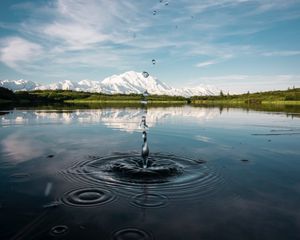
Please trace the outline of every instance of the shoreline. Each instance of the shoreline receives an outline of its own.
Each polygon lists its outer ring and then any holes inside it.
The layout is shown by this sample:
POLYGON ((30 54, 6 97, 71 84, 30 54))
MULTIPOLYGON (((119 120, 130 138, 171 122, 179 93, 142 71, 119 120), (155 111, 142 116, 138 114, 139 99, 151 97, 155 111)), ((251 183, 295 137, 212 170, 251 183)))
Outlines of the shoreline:
MULTIPOLYGON (((191 101, 187 100, 181 101, 183 100, 148 100, 148 104, 172 104, 172 103, 176 104, 199 105, 229 105, 227 106, 234 105, 252 106, 267 105, 285 105, 300 106, 300 101, 296 100, 277 100, 263 101, 255 103, 248 103, 242 100, 193 100, 191 101)), ((139 104, 142 102, 139 100, 76 100, 54 101, 35 101, 21 100, 17 101, 4 99, 0 99, 0 104, 23 104, 21 103, 30 104, 59 104, 65 104, 63 103, 70 104, 93 104, 102 103, 107 104, 112 103, 112 104, 116 103, 129 104, 139 104)))

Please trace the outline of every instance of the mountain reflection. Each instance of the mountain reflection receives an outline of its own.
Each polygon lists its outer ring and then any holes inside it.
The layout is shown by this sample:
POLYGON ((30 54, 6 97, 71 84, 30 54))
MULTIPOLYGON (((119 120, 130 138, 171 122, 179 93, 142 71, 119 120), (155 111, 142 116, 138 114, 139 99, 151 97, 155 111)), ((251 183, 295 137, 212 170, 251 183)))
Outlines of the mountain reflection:
MULTIPOLYGON (((101 123, 110 128, 118 129, 122 131, 126 131, 131 132, 140 130, 139 123, 140 125, 140 120, 144 113, 144 109, 140 108, 140 109, 125 108, 121 109, 109 108, 104 109, 88 110, 62 111, 45 111, 41 110, 35 111, 14 111, 0 117, 0 122, 1 126, 17 125, 44 124, 58 123, 65 124, 75 124, 73 123, 90 124, 101 123)), ((195 108, 186 106, 188 107, 151 108, 147 110, 147 123, 149 127, 154 127, 158 122, 163 121, 169 118, 180 117, 186 117, 193 118, 199 121, 203 121, 215 118, 220 113, 218 108, 195 108)))

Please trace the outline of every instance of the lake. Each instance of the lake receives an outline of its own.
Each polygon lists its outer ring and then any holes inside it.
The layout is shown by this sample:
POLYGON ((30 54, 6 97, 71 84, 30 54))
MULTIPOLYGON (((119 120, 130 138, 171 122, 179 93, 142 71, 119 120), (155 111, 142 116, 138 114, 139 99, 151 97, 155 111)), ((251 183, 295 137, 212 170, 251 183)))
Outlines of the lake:
POLYGON ((187 106, 159 107, 107 107, 97 109, 68 109, 19 108, 0 111, 0 239, 144 239, 182 239, 186 240, 213 239, 300 239, 300 111, 260 111, 238 108, 187 106), (147 167, 143 169, 143 160, 141 150, 146 141, 149 148, 147 167), (147 127, 140 124, 143 116, 147 127), (147 139, 143 138, 143 130, 147 135, 147 139))

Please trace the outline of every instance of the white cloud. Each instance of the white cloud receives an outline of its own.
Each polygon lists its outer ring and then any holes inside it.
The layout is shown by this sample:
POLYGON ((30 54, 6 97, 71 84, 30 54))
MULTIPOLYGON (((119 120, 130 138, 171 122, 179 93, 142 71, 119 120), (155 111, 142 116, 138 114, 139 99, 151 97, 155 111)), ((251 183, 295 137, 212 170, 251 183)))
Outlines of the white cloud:
POLYGON ((210 65, 217 64, 218 62, 214 60, 210 60, 210 61, 201 62, 195 65, 195 66, 200 68, 209 66, 210 65))
POLYGON ((54 23, 50 25, 49 25, 44 28, 44 33, 55 38, 58 38, 65 41, 71 48, 72 50, 77 49, 87 48, 89 46, 88 45, 101 42, 108 40, 108 36, 96 31, 93 29, 87 26, 83 26, 79 24, 70 24, 54 23))
POLYGON ((1 62, 10 67, 16 69, 18 69, 20 64, 33 61, 33 59, 39 56, 42 52, 42 47, 39 45, 35 43, 26 40, 19 37, 15 37, 11 38, 8 38, 1 41, 0 58, 1 62))
POLYGON ((186 71, 198 71, 195 66, 204 71, 210 71, 209 66, 234 58, 241 58, 249 56, 292 56, 299 55, 299 51, 273 52, 268 52, 255 41, 240 41, 239 37, 243 38, 274 26, 274 23, 297 13, 287 10, 297 1, 291 0, 282 1, 278 0, 218 0, 214 1, 208 0, 179 0, 173 1, 167 6, 156 1, 116 0, 54 0, 46 4, 23 4, 15 5, 14 11, 29 11, 28 18, 23 19, 21 23, 7 26, 0 23, 0 28, 8 28, 16 31, 41 45, 23 39, 27 43, 23 50, 13 47, 17 44, 9 44, 5 42, 1 47, 1 61, 9 66, 31 75, 21 77, 42 76, 45 80, 51 73, 58 77, 73 78, 72 74, 81 74, 94 79, 97 73, 100 79, 103 72, 147 68, 153 57, 161 63, 186 61, 187 67, 186 71), (48 52, 39 58, 39 61, 34 61, 40 52, 48 52), (155 8, 159 13, 154 17, 152 13, 155 8), (270 18, 266 12, 274 13, 270 18), (283 12, 277 11, 282 8, 283 12), (262 16, 265 11, 266 17, 262 16))
POLYGON ((266 52, 261 54, 264 56, 278 56, 282 57, 295 56, 300 55, 300 51, 274 51, 272 52, 266 52))
POLYGON ((52 8, 48 8, 53 20, 41 24, 36 21, 36 30, 41 34, 56 39, 62 40, 66 50, 83 50, 92 47, 92 45, 105 42, 118 43, 130 40, 128 33, 129 29, 134 32, 144 28, 147 24, 145 20, 141 21, 138 9, 139 3, 128 1, 89 0, 88 3, 84 0, 57 0, 56 4, 52 8), (41 27, 37 25, 43 25, 41 27))

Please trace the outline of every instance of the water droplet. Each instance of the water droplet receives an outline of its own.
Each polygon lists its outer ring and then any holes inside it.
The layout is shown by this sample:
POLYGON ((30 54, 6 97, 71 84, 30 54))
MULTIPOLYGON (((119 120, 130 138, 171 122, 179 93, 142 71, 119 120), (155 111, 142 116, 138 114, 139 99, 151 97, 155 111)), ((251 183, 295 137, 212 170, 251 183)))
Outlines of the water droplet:
POLYGON ((168 6, 170 4, 167 2, 165 2, 165 6, 168 6))
POLYGON ((55 156, 53 155, 48 155, 47 158, 53 158, 55 156))
POLYGON ((155 9, 153 12, 153 15, 156 15, 157 13, 157 11, 155 9))
POLYGON ((66 233, 70 230, 69 229, 66 225, 56 225, 58 226, 53 226, 55 227, 51 228, 50 233, 50 235, 55 236, 62 236, 66 234, 68 234, 66 233))
POLYGON ((143 93, 144 98, 145 97, 148 97, 149 95, 148 91, 146 89, 143 93))
MULTIPOLYGON (((146 122, 146 117, 144 116, 142 116, 142 121, 141 119, 140 127, 144 128, 148 128, 148 126, 146 122)), ((144 101, 145 101, 145 100, 144 99, 144 101)))
POLYGON ((154 59, 152 59, 152 64, 155 65, 156 64, 156 60, 154 59))
POLYGON ((146 141, 147 140, 147 136, 146 131, 143 131, 142 136, 143 140, 146 141))
POLYGON ((147 141, 147 137, 146 139, 145 137, 144 142, 142 146, 142 153, 141 153, 143 160, 143 168, 147 168, 148 167, 148 163, 149 149, 147 141))
POLYGON ((127 228, 118 231, 113 234, 113 239, 116 240, 148 240, 153 239, 151 235, 143 230, 135 228, 127 228))
POLYGON ((142 75, 145 77, 143 78, 148 78, 149 74, 148 72, 144 71, 143 70, 142 75))

